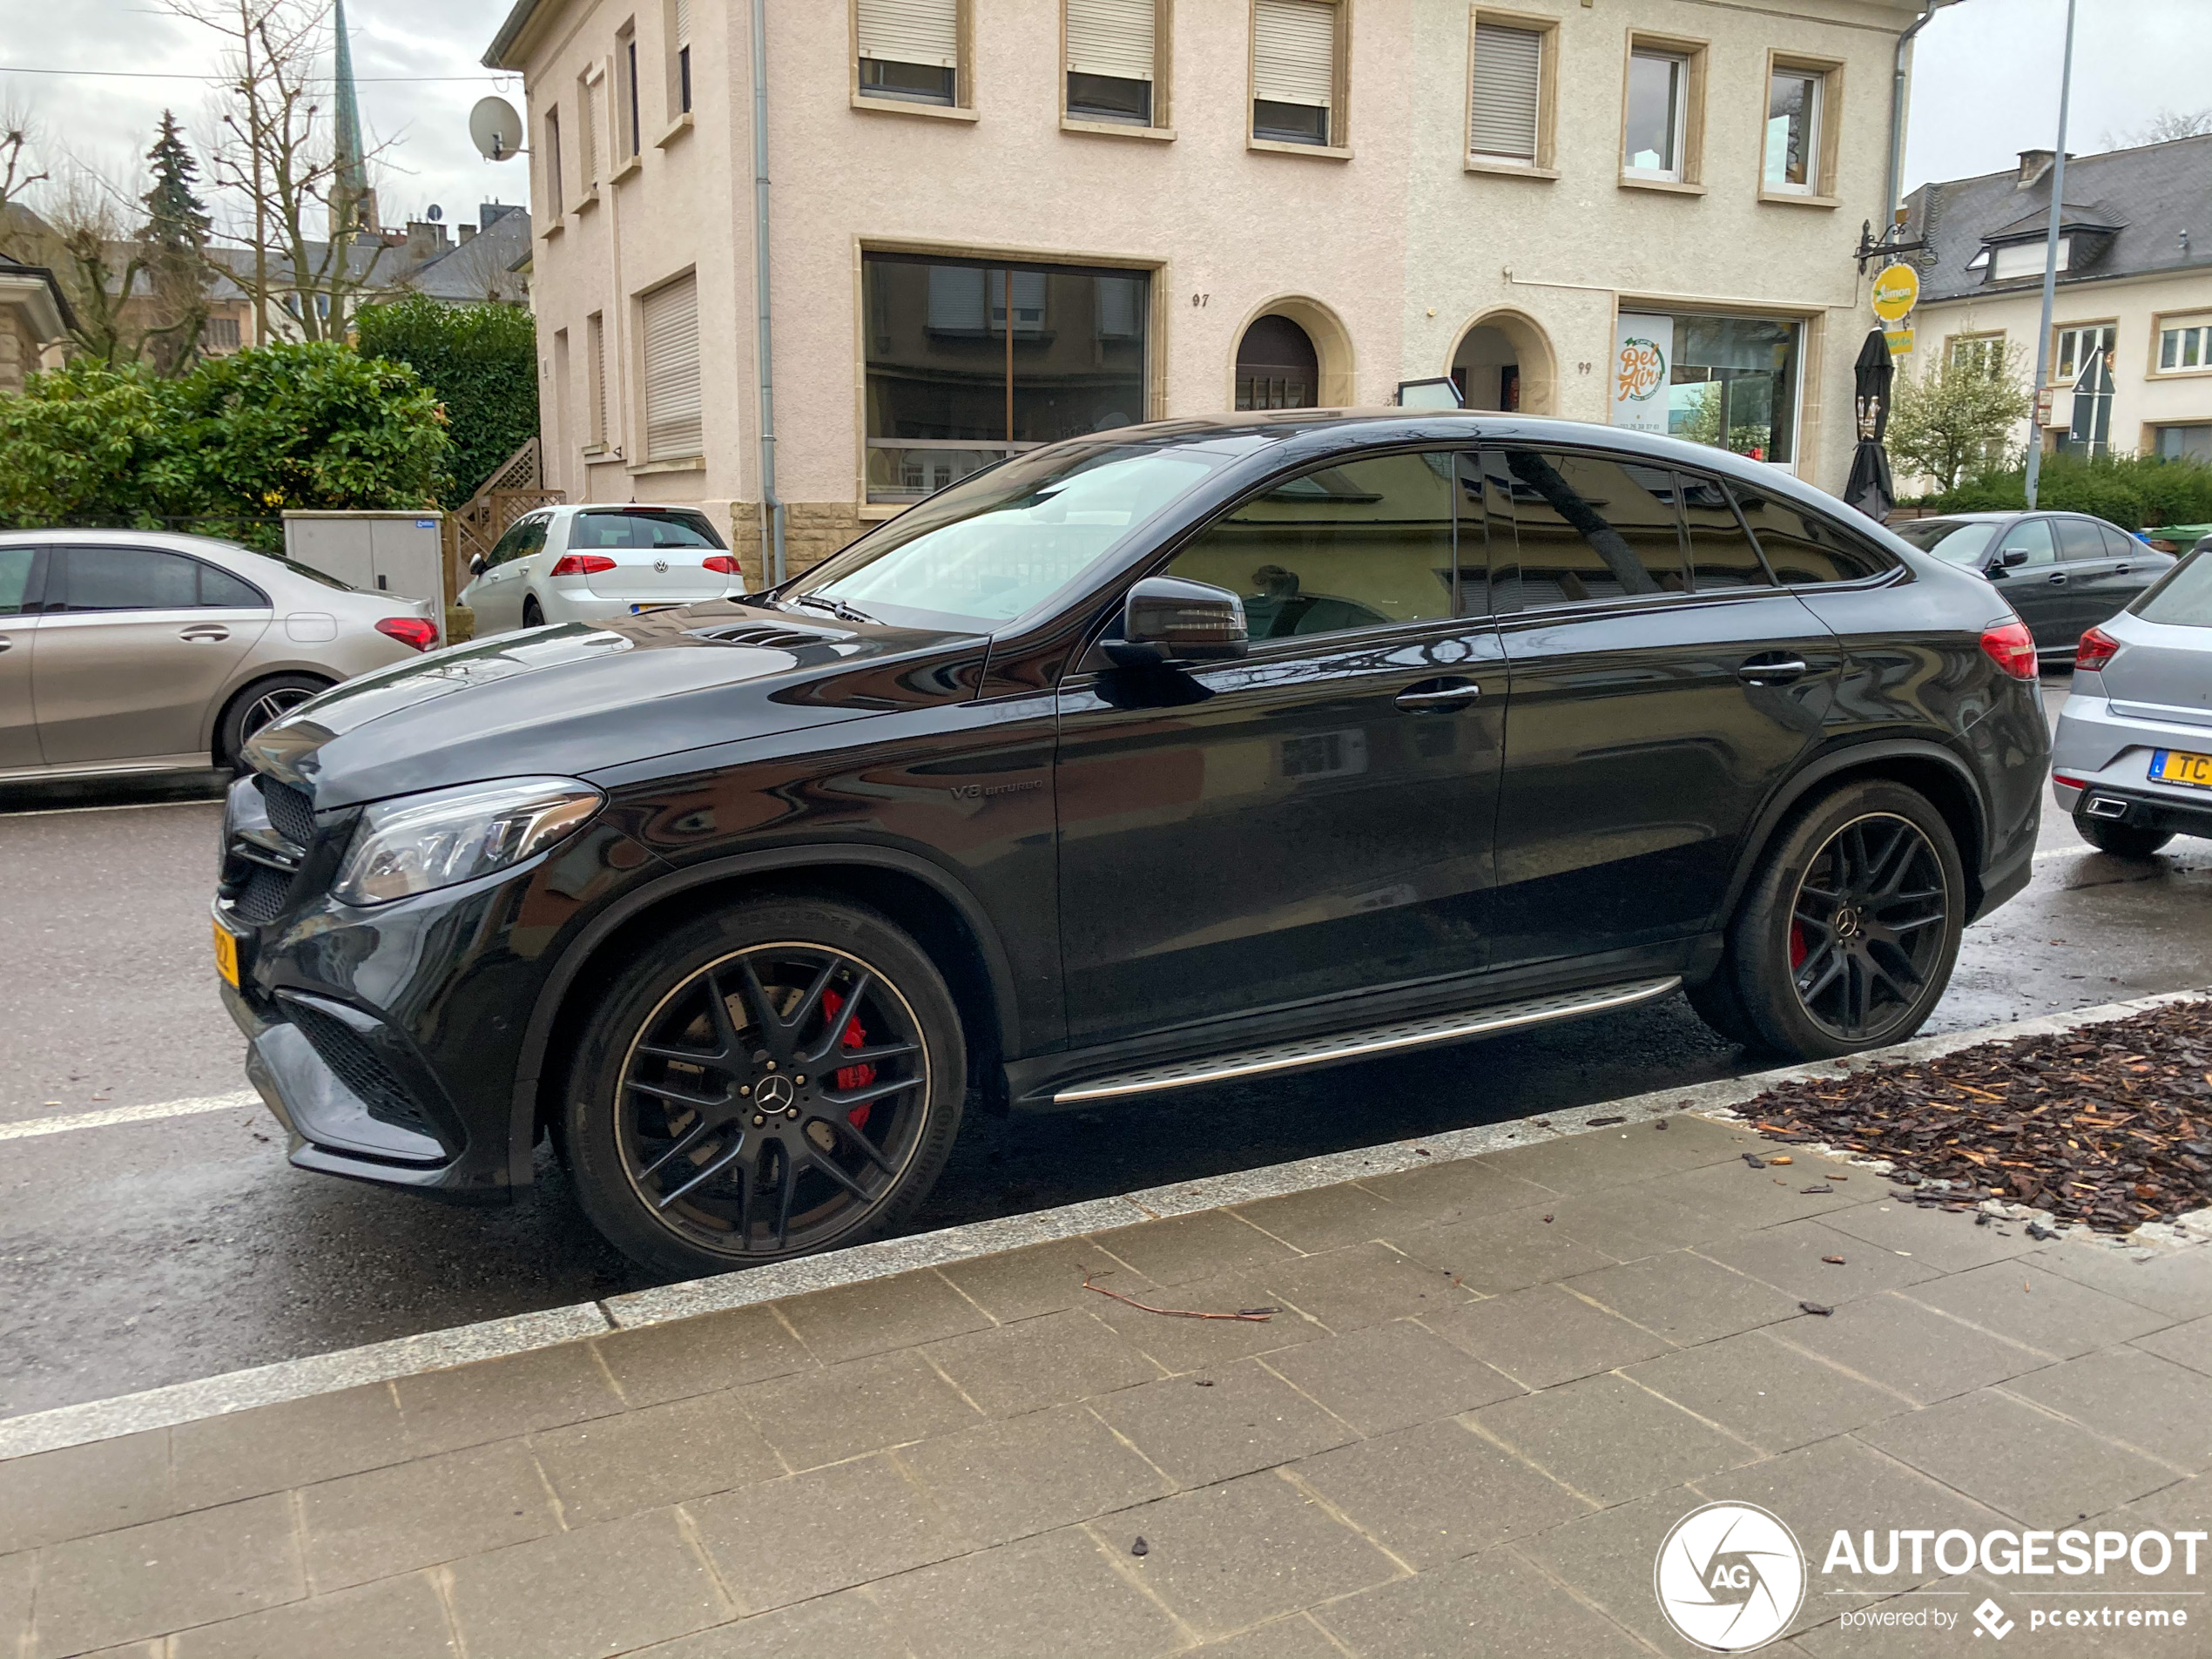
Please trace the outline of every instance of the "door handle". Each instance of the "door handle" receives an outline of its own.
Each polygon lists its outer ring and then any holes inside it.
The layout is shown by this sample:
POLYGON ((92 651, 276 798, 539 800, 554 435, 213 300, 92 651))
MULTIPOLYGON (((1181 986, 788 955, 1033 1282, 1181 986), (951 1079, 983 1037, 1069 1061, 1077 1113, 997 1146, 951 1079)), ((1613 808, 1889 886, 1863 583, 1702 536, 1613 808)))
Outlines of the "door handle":
POLYGON ((2125 562, 2115 564, 2111 574, 2128 574, 2131 569, 2130 564, 2125 562))
POLYGON ((2068 576, 2064 571, 2050 574, 2046 579, 2048 585, 2066 585, 2068 581, 2068 576))
POLYGON ((0 636, 0 653, 12 649, 12 641, 9 637, 0 636))
POLYGON ((1411 712, 1433 711, 1453 711, 1466 707, 1479 698, 1480 688, 1469 681, 1425 691, 1411 690, 1399 693, 1394 699, 1397 707, 1411 712))
POLYGON ((1802 658, 1771 657, 1751 658, 1743 663, 1737 671, 1738 678, 1749 685, 1781 685, 1791 683, 1802 678, 1808 671, 1807 664, 1802 658))
POLYGON ((212 624, 198 624, 180 631, 179 637, 189 643, 216 643, 226 640, 230 637, 228 629, 212 624))

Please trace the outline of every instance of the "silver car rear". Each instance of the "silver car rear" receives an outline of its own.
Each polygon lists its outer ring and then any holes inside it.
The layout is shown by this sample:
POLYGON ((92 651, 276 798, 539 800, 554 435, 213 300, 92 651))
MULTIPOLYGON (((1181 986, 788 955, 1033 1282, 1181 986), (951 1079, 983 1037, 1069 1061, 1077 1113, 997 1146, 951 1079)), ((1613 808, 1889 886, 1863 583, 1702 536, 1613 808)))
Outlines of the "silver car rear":
POLYGON ((2212 836, 2212 554, 2199 550, 2121 613, 2085 634, 2070 695, 2062 708, 2054 741, 2053 769, 2055 798, 2092 843, 2114 853, 2148 853, 2175 833, 2212 836))

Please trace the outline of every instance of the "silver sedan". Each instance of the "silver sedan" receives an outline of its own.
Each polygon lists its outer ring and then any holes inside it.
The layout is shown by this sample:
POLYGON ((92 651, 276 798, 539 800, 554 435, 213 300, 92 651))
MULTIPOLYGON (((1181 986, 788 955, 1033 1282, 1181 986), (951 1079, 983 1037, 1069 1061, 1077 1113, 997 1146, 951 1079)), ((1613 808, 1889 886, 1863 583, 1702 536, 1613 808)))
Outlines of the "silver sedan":
POLYGON ((341 680, 402 660, 440 644, 441 624, 431 603, 359 590, 293 563, 207 538, 153 532, 59 529, 0 533, 0 784, 235 765, 239 745, 261 725, 341 680))
POLYGON ((2104 851, 2127 856, 2148 856, 2179 833, 2212 838, 2212 550, 2202 545, 2123 611, 2085 632, 2080 642, 2071 691, 2060 711, 2053 749, 2054 788, 2058 804, 2071 813, 2083 838, 2104 851))

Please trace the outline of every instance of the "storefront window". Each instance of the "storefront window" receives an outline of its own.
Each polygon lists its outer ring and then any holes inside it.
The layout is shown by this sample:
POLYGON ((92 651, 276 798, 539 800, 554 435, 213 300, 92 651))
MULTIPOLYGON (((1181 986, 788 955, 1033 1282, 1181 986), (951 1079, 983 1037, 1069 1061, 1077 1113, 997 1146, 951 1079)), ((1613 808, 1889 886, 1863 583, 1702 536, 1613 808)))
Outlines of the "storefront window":
POLYGON ((1677 315, 1674 319, 1674 349, 1668 397, 1667 431, 1675 437, 1730 450, 1755 460, 1785 464, 1793 462, 1798 394, 1800 324, 1793 320, 1677 315))
POLYGON ((864 260, 867 497, 873 502, 917 501, 1005 456, 1044 444, 1138 422, 1145 418, 1145 368, 1149 331, 1150 278, 1140 272, 869 253, 864 260))

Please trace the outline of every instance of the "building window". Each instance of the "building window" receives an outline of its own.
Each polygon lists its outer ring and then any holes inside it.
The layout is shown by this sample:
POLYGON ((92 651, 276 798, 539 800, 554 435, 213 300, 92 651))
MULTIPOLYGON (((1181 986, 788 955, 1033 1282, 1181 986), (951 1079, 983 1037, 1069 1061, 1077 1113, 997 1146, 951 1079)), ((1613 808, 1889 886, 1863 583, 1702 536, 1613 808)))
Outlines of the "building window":
POLYGON ((1753 460, 1784 465, 1794 463, 1804 326, 1797 320, 1716 315, 1622 313, 1617 317, 1613 424, 1656 433, 1737 453, 1753 460))
POLYGON ((856 0, 858 90, 863 97, 951 106, 961 105, 959 76, 961 27, 961 0, 856 0))
MULTIPOLYGON (((2031 241, 2014 242, 1996 246, 1988 268, 1988 280, 2000 281, 2040 275, 2045 267, 2047 239, 2040 236, 2031 241)), ((2055 267, 2060 273, 2067 270, 2070 263, 2071 237, 2062 236, 2059 239, 2055 267)))
POLYGON ((544 118, 545 152, 543 162, 546 200, 552 223, 557 224, 563 209, 563 185, 561 131, 557 107, 548 110, 544 118))
POLYGON ((1144 272, 869 253, 865 257, 867 496, 873 502, 915 501, 1013 453, 1068 438, 1127 425, 1146 419, 1150 280, 1144 272))
POLYGON ((2163 459, 2188 458, 2212 465, 2212 424, 2163 425, 2155 428, 2154 452, 2163 459))
POLYGON ((1157 65, 1158 17, 1157 0, 1065 0, 1066 113, 1070 118, 1150 125, 1160 123, 1157 65))
POLYGON ((1336 0, 1252 0, 1252 138, 1262 141, 1326 147, 1343 144, 1340 75, 1343 8, 1336 0))
POLYGON ((1622 167, 1625 177, 1644 181, 1689 182, 1691 177, 1689 132, 1693 59, 1689 53, 1640 44, 1632 48, 1629 64, 1622 167))
POLYGON ((607 382, 607 356, 604 314, 594 312, 587 319, 586 399, 589 424, 586 447, 588 454, 604 450, 610 441, 609 400, 607 382))
POLYGON ((1993 380, 2002 378, 2005 366, 2005 334, 2001 332, 1954 336, 1948 342, 1948 359, 1954 368, 1975 369, 1993 380))
POLYGON ((1556 24, 1499 20, 1477 13, 1472 31, 1468 134, 1468 155, 1477 160, 1548 168, 1552 164, 1548 113, 1551 54, 1554 48, 1556 24))
POLYGON ((580 159, 583 167, 581 196, 584 200, 595 196, 605 173, 606 122, 604 101, 604 70, 596 67, 577 81, 577 118, 580 124, 580 159))
POLYGON ((1806 195, 1821 193, 1827 75, 1820 71, 1777 64, 1770 72, 1763 163, 1763 185, 1770 192, 1806 195))
POLYGON ((2212 368, 2212 320, 2195 320, 2170 324, 2161 319, 2157 364, 2160 372, 2183 372, 2212 368))
POLYGON ((554 393, 554 423, 553 469, 564 472, 570 432, 570 415, 573 395, 570 379, 572 370, 570 332, 566 328, 555 331, 552 359, 549 373, 554 393))
POLYGON ((637 47, 634 26, 626 24, 617 36, 616 57, 619 111, 620 157, 624 165, 638 157, 642 145, 640 98, 637 72, 637 47))
POLYGON ((671 45, 670 57, 671 104, 676 116, 690 112, 693 107, 691 68, 692 64, 691 29, 692 0, 670 0, 669 25, 671 45))
POLYGON ((201 342, 203 348, 210 352, 235 352, 240 348, 241 334, 239 320, 230 317, 213 317, 206 320, 202 329, 201 342))
POLYGON ((688 273, 645 294, 641 306, 645 415, 645 459, 648 462, 697 457, 703 452, 702 375, 698 341, 696 277, 688 273))
POLYGON ((2074 382, 2093 356, 2114 350, 2117 326, 2112 322, 2063 327, 2056 332, 2050 377, 2052 383, 2067 385, 2074 382))

